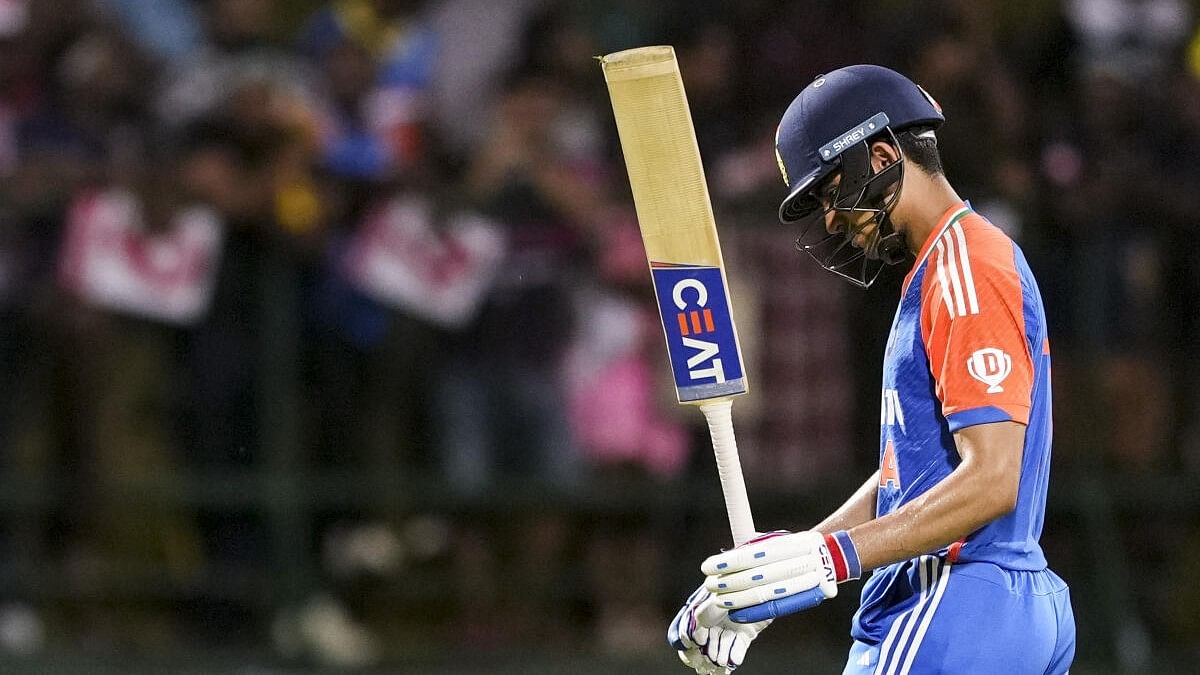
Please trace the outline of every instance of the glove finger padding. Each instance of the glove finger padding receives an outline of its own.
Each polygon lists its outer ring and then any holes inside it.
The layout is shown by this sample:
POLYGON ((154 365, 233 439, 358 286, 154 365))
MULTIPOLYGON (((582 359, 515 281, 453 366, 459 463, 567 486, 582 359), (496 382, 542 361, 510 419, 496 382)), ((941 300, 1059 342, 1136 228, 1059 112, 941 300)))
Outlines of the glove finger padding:
POLYGON ((737 572, 707 577, 704 586, 711 592, 722 596, 739 591, 761 586, 775 585, 782 581, 808 575, 814 572, 824 573, 824 567, 819 556, 809 555, 801 555, 800 557, 787 559, 737 572))
POLYGON ((759 633, 769 625, 770 620, 747 624, 739 624, 727 622, 712 629, 708 646, 703 651, 708 660, 720 667, 731 671, 739 666, 744 662, 749 646, 759 633))
POLYGON ((727 667, 729 662, 729 655, 732 649, 733 644, 738 637, 736 631, 729 629, 718 627, 714 627, 710 635, 710 640, 705 652, 709 659, 718 665, 723 667, 727 667))
POLYGON ((824 542, 823 536, 818 532, 807 531, 792 534, 774 533, 750 541, 736 548, 710 557, 702 563, 701 568, 705 576, 712 576, 728 574, 796 557, 815 552, 824 542))
POLYGON ((830 582, 824 586, 825 578, 823 571, 816 571, 764 586, 757 586, 741 591, 730 593, 723 593, 717 597, 720 607, 727 611, 735 610, 776 600, 818 587, 829 597, 836 595, 836 584, 830 582))
POLYGON ((746 658, 746 650, 750 649, 750 640, 739 639, 733 641, 733 645, 730 650, 730 661, 727 665, 730 670, 739 667, 746 658))

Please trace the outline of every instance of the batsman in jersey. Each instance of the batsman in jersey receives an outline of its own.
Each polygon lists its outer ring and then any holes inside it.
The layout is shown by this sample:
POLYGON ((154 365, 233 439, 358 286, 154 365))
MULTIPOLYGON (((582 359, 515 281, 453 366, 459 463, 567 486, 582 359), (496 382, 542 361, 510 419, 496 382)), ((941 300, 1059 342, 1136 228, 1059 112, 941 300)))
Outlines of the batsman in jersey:
POLYGON ((703 561, 704 581, 672 622, 668 637, 686 663, 702 673, 727 673, 740 664, 752 639, 776 617, 808 608, 836 594, 838 585, 870 571, 852 627, 853 642, 844 671, 846 675, 932 673, 1038 675, 1068 672, 1075 650, 1075 627, 1067 585, 1049 569, 1040 545, 1051 455, 1051 380, 1047 329, 1039 290, 1019 247, 960 198, 943 174, 934 132, 945 119, 933 98, 906 77, 885 68, 858 64, 818 77, 799 94, 783 116, 776 138, 777 158, 790 192, 780 207, 780 220, 800 226, 799 246, 827 269, 866 289, 882 267, 916 259, 906 277, 885 351, 878 470, 835 512, 806 532, 775 531, 703 561))

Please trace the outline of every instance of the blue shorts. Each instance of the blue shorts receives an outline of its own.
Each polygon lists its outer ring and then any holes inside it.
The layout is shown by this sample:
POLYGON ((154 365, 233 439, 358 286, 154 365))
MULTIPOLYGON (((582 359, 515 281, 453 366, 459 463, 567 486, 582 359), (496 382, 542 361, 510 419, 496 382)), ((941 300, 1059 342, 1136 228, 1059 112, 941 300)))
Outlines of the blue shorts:
POLYGON ((987 562, 948 562, 944 557, 925 556, 878 571, 891 577, 884 587, 877 583, 855 617, 854 638, 843 675, 901 675, 943 673, 970 673, 974 675, 1050 675, 1067 673, 1075 653, 1075 626, 1067 584, 1048 569, 1036 571, 1009 570, 987 562))

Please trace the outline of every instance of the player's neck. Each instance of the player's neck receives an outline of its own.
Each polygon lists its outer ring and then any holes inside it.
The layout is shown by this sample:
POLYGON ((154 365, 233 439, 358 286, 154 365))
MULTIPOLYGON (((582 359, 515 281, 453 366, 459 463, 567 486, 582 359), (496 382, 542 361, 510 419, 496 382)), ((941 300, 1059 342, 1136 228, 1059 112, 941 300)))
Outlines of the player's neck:
POLYGON ((932 176, 922 174, 917 176, 906 177, 904 188, 906 203, 902 213, 894 213, 894 222, 901 227, 905 234, 908 247, 914 255, 919 253, 946 211, 963 201, 943 175, 932 176))

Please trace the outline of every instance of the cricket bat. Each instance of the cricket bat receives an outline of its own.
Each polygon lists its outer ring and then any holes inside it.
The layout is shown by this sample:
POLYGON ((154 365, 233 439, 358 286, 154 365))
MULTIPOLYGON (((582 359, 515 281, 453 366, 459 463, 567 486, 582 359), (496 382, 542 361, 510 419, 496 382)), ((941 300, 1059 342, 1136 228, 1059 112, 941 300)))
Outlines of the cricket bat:
POLYGON ((735 546, 756 536, 735 439, 731 417, 732 397, 748 392, 743 362, 732 316, 721 250, 689 107, 674 50, 671 46, 650 46, 613 53, 599 58, 607 82, 660 313, 679 403, 698 405, 708 423, 735 546))

